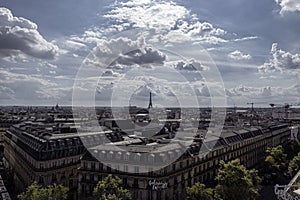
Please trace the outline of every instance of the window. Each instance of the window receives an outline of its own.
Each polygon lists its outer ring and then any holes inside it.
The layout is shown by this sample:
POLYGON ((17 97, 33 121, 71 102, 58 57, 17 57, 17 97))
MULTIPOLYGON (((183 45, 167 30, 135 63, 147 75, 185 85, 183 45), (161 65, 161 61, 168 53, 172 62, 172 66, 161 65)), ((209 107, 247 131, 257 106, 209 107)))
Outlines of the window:
POLYGON ((137 166, 134 167, 134 172, 137 173, 139 173, 139 167, 137 166))
POLYGON ((133 187, 138 188, 138 179, 134 179, 134 182, 133 187))
POLYGON ((141 157, 141 155, 142 154, 138 153, 136 154, 135 155, 135 161, 140 161, 141 157))
POLYGON ((92 175, 91 173, 90 178, 91 181, 96 181, 93 173, 92 175))
POLYGON ((153 163, 155 158, 155 155, 154 154, 150 154, 148 157, 148 161, 153 163))
POLYGON ((116 154, 116 159, 120 160, 122 156, 122 154, 123 153, 119 152, 116 154))
POLYGON ((112 159, 113 157, 113 153, 114 155, 113 151, 110 151, 108 155, 107 154, 108 159, 112 159))
POLYGON ((130 153, 128 151, 124 156, 124 160, 128 161, 130 156, 130 153))
POLYGON ((107 172, 111 172, 111 166, 108 164, 106 168, 107 168, 107 172))
POLYGON ((123 178, 122 181, 123 179, 123 185, 127 185, 128 183, 127 182, 127 178, 123 178))

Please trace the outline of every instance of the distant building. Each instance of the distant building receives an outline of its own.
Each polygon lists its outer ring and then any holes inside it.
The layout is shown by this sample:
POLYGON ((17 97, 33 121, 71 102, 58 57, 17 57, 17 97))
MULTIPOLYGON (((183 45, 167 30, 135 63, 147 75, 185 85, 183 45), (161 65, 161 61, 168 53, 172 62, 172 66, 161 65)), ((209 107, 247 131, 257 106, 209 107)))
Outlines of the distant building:
MULTIPOLYGON (((19 121, 6 121, 5 116, 1 124, 4 135, 4 165, 13 175, 15 188, 21 192, 34 181, 44 186, 55 183, 60 183, 70 188, 70 199, 88 199, 92 194, 93 189, 99 180, 110 174, 118 176, 122 179, 122 185, 132 192, 133 199, 163 200, 172 199, 183 199, 185 195, 185 188, 197 182, 206 182, 212 180, 217 172, 218 165, 221 160, 227 161, 238 158, 246 167, 253 167, 261 162, 266 148, 285 143, 288 139, 297 135, 294 129, 290 129, 288 125, 273 121, 264 121, 263 114, 261 118, 255 119, 257 126, 250 126, 248 113, 232 112, 225 121, 225 127, 221 134, 206 131, 211 123, 211 108, 198 109, 188 108, 184 110, 177 108, 170 108, 163 110, 156 108, 147 109, 129 106, 129 116, 123 117, 122 107, 114 111, 121 115, 114 120, 112 112, 109 108, 98 108, 96 126, 100 125, 100 131, 94 128, 91 124, 89 115, 77 116, 72 114, 71 109, 64 107, 54 111, 49 108, 33 108, 19 121), (80 121, 88 124, 85 131, 78 124, 73 123, 80 121), (191 142, 185 150, 182 146, 188 138, 191 142), (163 114, 167 118, 158 118, 163 114), (175 137, 179 135, 183 136, 181 138, 175 137)), ((18 116, 20 108, 13 108, 12 116, 18 116)))
POLYGON ((179 143, 174 142, 170 148, 165 149, 163 143, 145 143, 135 140, 130 143, 118 144, 119 149, 117 150, 109 145, 100 148, 94 147, 90 147, 90 152, 86 152, 82 159, 79 174, 79 188, 80 198, 85 199, 92 195, 93 189, 99 180, 101 180, 110 173, 121 178, 123 186, 131 191, 133 195, 133 199, 163 200, 172 199, 183 199, 185 195, 185 188, 192 185, 197 182, 205 182, 211 180, 215 177, 220 160, 228 161, 239 158, 246 167, 253 167, 259 163, 262 159, 266 148, 276 146, 285 142, 290 136, 290 130, 287 125, 279 125, 277 126, 265 127, 236 128, 224 130, 220 137, 215 137, 208 141, 191 143, 193 144, 183 153, 179 143), (175 162, 155 171, 144 173, 145 169, 154 170, 162 163, 166 162, 174 156, 181 156, 175 162), (158 148, 163 148, 163 151, 156 153, 148 153, 158 148), (106 162, 107 166, 99 162, 95 157, 99 157, 106 162))
MULTIPOLYGON (((79 138, 76 128, 73 124, 53 123, 47 124, 39 122, 25 122, 12 126, 5 134, 4 140, 5 144, 4 153, 4 164, 14 176, 15 187, 19 192, 24 190, 30 184, 35 181, 42 185, 49 185, 55 183, 60 183, 70 188, 70 199, 77 199, 78 173, 77 169, 80 165, 80 159, 85 150, 82 140, 91 144, 95 145, 94 135, 105 133, 87 133, 79 138)), ((109 130, 107 133, 112 133, 109 130)))
POLYGON ((300 126, 295 126, 297 125, 291 127, 291 139, 295 139, 294 140, 300 141, 300 126))

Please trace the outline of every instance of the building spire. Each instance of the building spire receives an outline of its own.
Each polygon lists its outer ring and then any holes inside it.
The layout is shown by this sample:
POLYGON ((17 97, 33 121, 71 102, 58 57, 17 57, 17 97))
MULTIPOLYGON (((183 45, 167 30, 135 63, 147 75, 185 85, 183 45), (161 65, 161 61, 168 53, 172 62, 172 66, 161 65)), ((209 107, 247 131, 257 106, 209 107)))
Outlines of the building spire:
POLYGON ((149 109, 153 107, 152 102, 152 93, 150 91, 150 95, 148 109, 149 109))

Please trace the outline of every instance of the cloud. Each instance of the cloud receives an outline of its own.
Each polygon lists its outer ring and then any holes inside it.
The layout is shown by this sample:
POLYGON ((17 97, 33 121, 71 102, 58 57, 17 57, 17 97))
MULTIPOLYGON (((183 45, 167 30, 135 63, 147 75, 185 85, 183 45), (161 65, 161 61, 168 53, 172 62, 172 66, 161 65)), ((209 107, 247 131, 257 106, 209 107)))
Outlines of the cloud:
POLYGON ((112 70, 108 70, 106 71, 102 74, 102 77, 117 77, 120 75, 112 70))
POLYGON ((298 11, 299 13, 300 9, 300 1, 298 0, 275 0, 275 2, 279 5, 280 5, 281 8, 280 13, 282 15, 288 12, 294 12, 298 11))
POLYGON ((242 96, 248 98, 261 98, 271 96, 272 96, 274 91, 275 92, 275 94, 277 89, 269 86, 261 87, 252 87, 241 85, 239 86, 234 88, 226 89, 226 92, 227 96, 232 97, 236 96, 240 97, 242 96))
POLYGON ((197 96, 206 97, 211 97, 211 95, 207 86, 203 85, 203 86, 199 88, 195 88, 195 93, 197 96))
POLYGON ((7 57, 14 56, 18 55, 22 53, 28 55, 38 58, 45 59, 54 59, 58 54, 59 50, 58 46, 46 41, 40 34, 37 29, 38 29, 36 24, 24 18, 20 17, 13 16, 10 10, 6 8, 0 8, 0 57, 7 57))
POLYGON ((145 100, 149 99, 149 93, 151 92, 154 98, 162 98, 167 99, 171 97, 175 97, 175 95, 169 87, 168 89, 168 86, 160 84, 156 84, 155 80, 154 83, 148 82, 138 88, 135 92, 134 97, 136 98, 140 98, 141 100, 145 100))
POLYGON ((0 99, 3 99, 1 100, 6 99, 11 100, 13 97, 15 93, 11 88, 3 86, 0 85, 0 99))
POLYGON ((65 45, 70 49, 77 50, 83 48, 87 47, 86 46, 86 45, 80 42, 71 40, 67 40, 66 42, 65 40, 65 45))
POLYGON ((187 9, 184 6, 178 5, 174 2, 152 1, 142 1, 132 0, 125 3, 121 2, 115 4, 111 11, 103 17, 115 21, 113 22, 119 26, 123 26, 123 31, 129 27, 143 28, 149 30, 156 30, 154 31, 160 35, 155 40, 178 42, 188 40, 196 40, 205 43, 215 44, 227 41, 221 36, 226 35, 226 31, 220 28, 216 28, 211 24, 207 22, 200 22, 197 16, 193 14, 187 9))
POLYGON ((191 59, 185 62, 186 61, 180 61, 176 63, 175 62, 175 66, 174 68, 178 70, 195 71, 203 71, 209 69, 200 63, 200 62, 193 59, 191 59))
POLYGON ((300 54, 292 54, 283 50, 279 49, 277 43, 275 43, 272 45, 271 54, 270 52, 271 55, 270 59, 258 68, 260 73, 262 73, 283 72, 293 70, 300 70, 300 54))
POLYGON ((149 64, 163 64, 166 59, 166 55, 150 46, 146 46, 145 42, 142 37, 135 41, 124 37, 120 37, 116 39, 102 40, 98 45, 93 51, 95 57, 89 60, 89 61, 102 67, 109 64, 110 67, 123 65, 130 66, 132 65, 141 66, 149 64))
POLYGON ((134 50, 120 56, 113 64, 130 65, 136 64, 140 65, 147 64, 163 64, 166 58, 166 55, 165 55, 159 51, 154 49, 151 47, 144 47, 146 48, 138 49, 134 50))
POLYGON ((132 105, 136 105, 145 106, 144 104, 148 102, 149 98, 149 92, 152 92, 154 106, 158 104, 172 106, 178 105, 178 98, 184 99, 187 103, 191 102, 192 89, 192 85, 187 82, 177 82, 175 77, 173 81, 169 81, 162 78, 151 76, 143 76, 135 76, 128 79, 125 77, 119 82, 111 82, 110 80, 102 79, 97 88, 97 93, 96 98, 100 101, 104 101, 111 100, 112 93, 115 94, 114 98, 114 102, 128 102, 129 99, 126 99, 126 96, 130 96, 130 100, 132 103, 132 105), (120 95, 125 94, 127 95, 120 95))
POLYGON ((238 38, 233 40, 233 41, 238 42, 246 41, 258 39, 258 37, 256 36, 250 36, 248 37, 238 38))
POLYGON ((300 86, 299 84, 295 84, 287 87, 282 87, 278 86, 278 87, 271 86, 253 87, 241 85, 237 87, 233 88, 230 88, 226 89, 226 95, 230 98, 236 99, 236 100, 240 101, 244 99, 245 100, 251 100, 255 99, 257 103, 268 105, 270 103, 272 103, 272 101, 281 103, 286 102, 297 102, 299 101, 300 93, 300 86))
MULTIPOLYGON (((42 95, 46 93, 47 93, 47 88, 57 87, 57 84, 43 78, 32 75, 28 75, 16 73, 13 73, 5 70, 1 70, 0 73, 0 84, 2 88, 6 88, 5 91, 8 91, 9 97, 13 100, 26 101, 42 99, 42 95)), ((52 98, 53 96, 55 94, 52 94, 52 98)))
POLYGON ((179 6, 172 2, 145 1, 137 3, 137 1, 133 0, 135 1, 130 1, 126 4, 122 3, 121 4, 117 4, 115 8, 107 14, 103 16, 110 19, 114 19, 119 22, 124 23, 131 23, 134 27, 138 27, 163 30, 170 29, 175 26, 178 20, 184 17, 189 14, 188 10, 182 6, 179 6))
POLYGON ((234 60, 249 60, 253 57, 249 54, 245 54, 237 50, 235 51, 234 51, 228 54, 228 57, 234 60))

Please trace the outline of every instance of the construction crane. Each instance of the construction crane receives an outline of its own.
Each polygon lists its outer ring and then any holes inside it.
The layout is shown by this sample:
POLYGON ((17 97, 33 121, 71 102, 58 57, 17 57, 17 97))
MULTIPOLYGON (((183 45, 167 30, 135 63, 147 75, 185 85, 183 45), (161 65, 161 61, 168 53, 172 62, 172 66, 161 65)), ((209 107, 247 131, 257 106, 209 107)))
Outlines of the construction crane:
POLYGON ((254 103, 253 102, 249 103, 248 101, 247 105, 251 105, 251 114, 255 113, 254 112, 254 103))
POLYGON ((252 126, 253 125, 253 121, 254 109, 254 103, 253 102, 249 103, 248 101, 247 105, 251 105, 251 112, 250 125, 252 126))
POLYGON ((272 107, 272 115, 273 113, 273 108, 275 107, 284 108, 285 114, 285 120, 287 121, 289 117, 288 115, 288 111, 291 106, 298 105, 297 103, 293 103, 289 104, 289 103, 282 104, 278 104, 270 103, 272 104, 268 104, 272 107))

